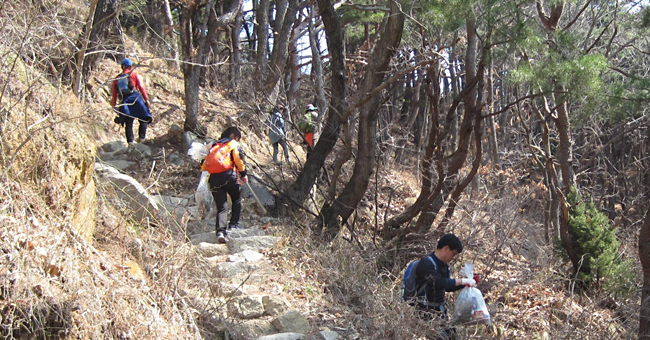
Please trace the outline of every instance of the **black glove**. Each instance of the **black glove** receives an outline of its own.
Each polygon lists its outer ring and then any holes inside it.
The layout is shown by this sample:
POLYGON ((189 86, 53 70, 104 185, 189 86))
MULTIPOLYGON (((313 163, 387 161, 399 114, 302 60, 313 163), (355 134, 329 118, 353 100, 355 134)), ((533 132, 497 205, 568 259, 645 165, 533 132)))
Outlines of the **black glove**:
POLYGON ((125 121, 124 116, 120 115, 117 115, 114 120, 115 123, 119 125, 123 126, 125 125, 125 121))

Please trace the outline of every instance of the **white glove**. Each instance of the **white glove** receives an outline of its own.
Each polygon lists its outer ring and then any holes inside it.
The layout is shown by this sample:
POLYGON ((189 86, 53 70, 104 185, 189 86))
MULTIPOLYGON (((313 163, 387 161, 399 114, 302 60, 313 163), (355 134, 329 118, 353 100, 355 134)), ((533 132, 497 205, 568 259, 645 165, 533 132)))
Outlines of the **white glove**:
POLYGON ((468 278, 462 278, 464 279, 460 279, 459 282, 462 286, 463 285, 470 287, 474 287, 476 286, 476 282, 474 279, 468 278))

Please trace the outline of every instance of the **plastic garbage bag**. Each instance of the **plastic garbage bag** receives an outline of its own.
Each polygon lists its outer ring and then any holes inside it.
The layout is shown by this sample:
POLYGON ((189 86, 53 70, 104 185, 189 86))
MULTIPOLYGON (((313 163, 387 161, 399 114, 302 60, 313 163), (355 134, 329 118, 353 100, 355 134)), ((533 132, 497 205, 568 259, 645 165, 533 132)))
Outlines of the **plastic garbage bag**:
POLYGON ((195 201, 197 205, 198 216, 203 219, 207 216, 212 208, 213 204, 213 197, 209 188, 208 181, 209 172, 203 170, 195 194, 195 201))
MULTIPOLYGON (((481 292, 479 289, 472 287, 465 287, 459 294, 456 300, 452 317, 452 322, 457 323, 490 324, 490 315, 481 292)), ((466 263, 460 274, 468 278, 473 278, 473 264, 466 263)))
POLYGON ((205 158, 208 154, 210 150, 210 144, 204 144, 196 142, 192 142, 190 149, 188 151, 188 155, 194 160, 199 162, 205 159, 205 158))

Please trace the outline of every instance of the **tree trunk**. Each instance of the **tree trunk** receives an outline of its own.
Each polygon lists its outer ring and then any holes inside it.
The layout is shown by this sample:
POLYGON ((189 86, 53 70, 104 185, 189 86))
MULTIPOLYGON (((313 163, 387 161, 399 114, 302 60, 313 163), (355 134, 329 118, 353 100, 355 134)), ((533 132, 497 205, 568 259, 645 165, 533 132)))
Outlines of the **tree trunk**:
POLYGON ((201 11, 199 3, 195 1, 190 2, 181 12, 180 21, 182 46, 185 62, 183 68, 185 87, 186 118, 184 124, 184 130, 194 132, 203 137, 207 132, 204 127, 199 124, 198 117, 199 113, 200 75, 208 57, 208 42, 214 40, 218 29, 235 21, 241 10, 243 0, 232 1, 229 8, 218 18, 214 9, 215 0, 208 0, 205 8, 211 10, 201 11), (200 34, 194 39, 195 26, 197 32, 206 32, 205 35, 200 34))
MULTIPOLYGON (((496 127, 494 116, 491 115, 487 118, 488 136, 489 154, 491 162, 495 167, 500 168, 500 164, 499 160, 496 127)), ((488 69, 488 102, 489 112, 494 112, 495 108, 494 105, 495 101, 494 94, 495 88, 494 81, 493 68, 494 70, 492 58, 490 61, 490 66, 488 69)))
MULTIPOLYGON (((560 212, 559 216, 560 234, 562 241, 573 266, 573 270, 577 272, 580 267, 581 258, 578 253, 578 246, 570 233, 569 226, 569 212, 571 208, 566 200, 566 196, 575 184, 575 176, 572 163, 573 161, 571 129, 568 114, 568 104, 561 98, 560 102, 557 106, 557 118, 554 119, 557 129, 559 139, 559 143, 557 153, 558 162, 559 160, 562 183, 557 185, 561 192, 557 194, 560 198, 560 212)), ((557 91, 563 91, 563 88, 558 88, 557 91)))
POLYGON ((231 88, 236 93, 238 92, 238 88, 237 84, 240 82, 241 74, 241 60, 240 37, 240 33, 243 22, 243 15, 242 11, 239 11, 235 19, 230 32, 231 47, 231 88))
MULTIPOLYGON (((272 94, 275 90, 284 73, 289 51, 288 48, 290 41, 290 37, 294 22, 297 10, 298 0, 289 0, 285 15, 280 8, 276 10, 275 28, 282 27, 274 37, 273 46, 269 64, 269 71, 264 83, 264 92, 268 95, 272 94)), ((284 2, 278 1, 278 7, 284 2)), ((274 95, 269 101, 274 102, 274 95)))
POLYGON ((81 47, 80 51, 77 52, 76 61, 76 70, 75 77, 73 83, 73 93, 79 97, 81 94, 81 87, 83 80, 85 76, 82 71, 84 69, 83 65, 87 48, 88 48, 90 35, 93 28, 94 17, 97 6, 98 0, 92 0, 89 13, 86 24, 84 30, 84 34, 79 43, 81 47))
POLYGON ((174 23, 170 5, 168 0, 162 0, 162 7, 164 14, 164 25, 165 23, 164 35, 167 36, 166 40, 170 48, 173 60, 168 61, 168 65, 177 69, 179 68, 179 55, 178 48, 177 39, 173 31, 174 23))
MULTIPOLYGON (((374 168, 376 160, 376 149, 377 123, 380 101, 379 95, 375 95, 371 100, 361 106, 360 111, 358 142, 358 152, 352 176, 340 195, 333 203, 324 205, 321 212, 325 236, 330 239, 337 235, 340 229, 338 218, 345 223, 367 190, 370 176, 374 168)), ((401 40, 405 17, 397 0, 392 0, 390 4, 390 11, 379 41, 375 47, 366 70, 366 76, 359 90, 360 94, 367 94, 382 83, 390 61, 401 40)))
POLYGON ((256 57, 257 71, 263 80, 266 75, 268 62, 267 56, 268 46, 268 32, 269 0, 260 0, 256 13, 256 19, 258 24, 256 30, 258 39, 256 57))
POLYGON ((344 32, 339 16, 335 10, 331 0, 318 0, 318 6, 324 25, 327 37, 328 46, 331 56, 330 62, 331 74, 331 97, 330 104, 324 127, 311 155, 295 181, 288 190, 288 196, 294 205, 302 206, 306 199, 327 157, 334 147, 338 139, 339 131, 343 114, 346 110, 346 78, 344 32))
MULTIPOLYGON (((437 63, 430 66, 427 73, 427 79, 431 80, 426 87, 430 105, 430 115, 432 119, 431 130, 428 136, 428 140, 422 157, 421 176, 421 190, 415 203, 410 206, 404 211, 388 220, 385 224, 382 237, 386 238, 390 238, 394 236, 394 231, 401 225, 412 219, 426 207, 430 205, 435 197, 432 193, 440 190, 444 176, 441 175, 443 171, 440 167, 439 170, 438 182, 435 189, 433 180, 434 152, 438 160, 442 159, 441 148, 437 147, 440 137, 439 124, 438 119, 439 115, 440 87, 432 85, 437 83, 440 78, 439 69, 439 64, 437 63)), ((442 165, 438 161, 437 165, 442 165)))
MULTIPOLYGON (((478 48, 478 37, 475 30, 474 21, 468 18, 467 25, 467 47, 465 64, 466 82, 462 94, 464 105, 464 113, 460 127, 458 132, 457 147, 450 157, 446 170, 444 174, 445 180, 440 193, 431 193, 438 196, 426 210, 421 213, 416 224, 416 228, 419 233, 424 233, 429 230, 436 216, 454 187, 459 185, 459 173, 467 158, 476 114, 480 114, 480 106, 478 102, 480 90, 477 85, 482 82, 484 65, 477 66, 478 48)), ((453 111, 450 110, 446 119, 449 123, 453 118, 453 111)))
POLYGON ((318 37, 318 31, 314 25, 314 10, 310 9, 310 16, 308 19, 308 26, 310 46, 312 58, 312 73, 314 77, 319 111, 324 118, 327 114, 327 101, 324 89, 323 70, 323 64, 321 58, 318 37))
POLYGON ((639 256, 643 271, 643 281, 640 311, 639 317, 640 321, 639 326, 639 339, 647 340, 650 339, 650 208, 646 214, 644 223, 641 228, 639 235, 638 248, 639 246, 639 256))
MULTIPOLYGON (((103 58, 103 54, 98 53, 90 54, 90 52, 103 49, 123 52, 122 33, 117 10, 117 0, 97 0, 94 10, 91 3, 91 12, 77 44, 78 50, 74 57, 73 63, 76 67, 74 69, 67 67, 62 71, 62 79, 67 83, 72 84, 74 90, 76 95, 81 96, 83 89, 84 79, 87 79, 93 67, 100 58, 103 58), (111 39, 112 36, 115 40, 111 39)), ((121 59, 122 55, 118 55, 117 58, 121 59)))
POLYGON ((297 47, 297 40, 293 39, 290 39, 291 45, 287 63, 288 67, 287 78, 288 89, 286 94, 287 102, 289 103, 289 107, 297 107, 297 98, 299 95, 300 86, 301 82, 300 72, 299 57, 297 47))

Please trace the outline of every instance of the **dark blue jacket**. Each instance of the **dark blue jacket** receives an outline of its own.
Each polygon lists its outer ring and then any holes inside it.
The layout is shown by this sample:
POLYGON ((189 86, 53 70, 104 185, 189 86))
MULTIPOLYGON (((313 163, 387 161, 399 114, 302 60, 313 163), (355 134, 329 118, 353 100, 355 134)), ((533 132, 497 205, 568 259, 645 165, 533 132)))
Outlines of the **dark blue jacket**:
POLYGON ((124 98, 119 106, 119 111, 123 114, 130 117, 134 118, 139 119, 146 122, 150 122, 152 118, 149 108, 145 104, 145 103, 141 94, 137 92, 133 92, 124 98))
POLYGON ((448 265, 436 257, 433 252, 429 255, 435 262, 436 266, 430 261, 424 258, 420 261, 416 269, 416 287, 421 287, 422 285, 426 285, 425 293, 429 305, 443 305, 445 300, 445 292, 450 292, 462 289, 464 286, 457 286, 455 280, 451 279, 450 272, 448 265))

